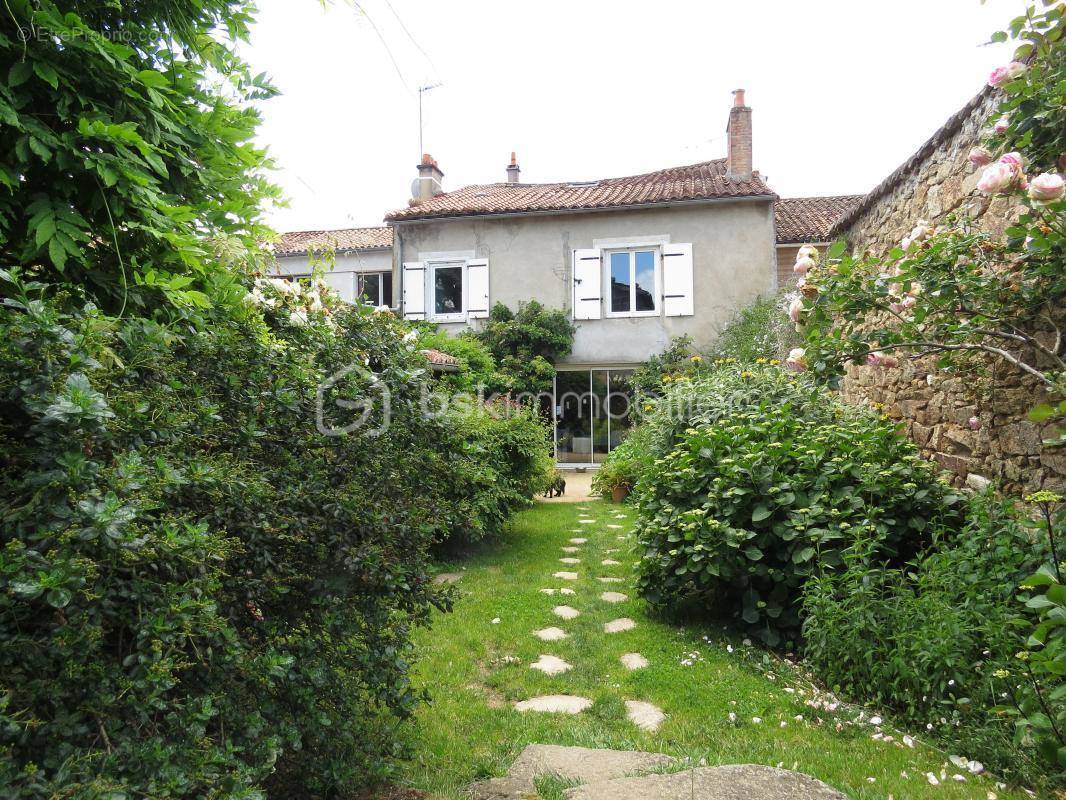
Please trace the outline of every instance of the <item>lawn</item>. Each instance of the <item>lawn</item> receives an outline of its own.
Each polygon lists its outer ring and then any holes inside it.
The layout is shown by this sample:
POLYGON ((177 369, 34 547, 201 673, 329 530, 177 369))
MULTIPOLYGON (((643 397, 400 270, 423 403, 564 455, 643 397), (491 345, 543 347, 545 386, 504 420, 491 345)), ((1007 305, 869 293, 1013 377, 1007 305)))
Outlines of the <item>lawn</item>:
POLYGON ((991 778, 971 775, 950 765, 947 754, 917 742, 912 748, 901 743, 903 733, 884 725, 880 730, 893 741, 871 738, 878 730, 868 722, 873 712, 842 705, 832 714, 806 705, 818 690, 800 670, 716 626, 681 626, 653 618, 632 590, 631 509, 592 500, 577 504, 540 504, 518 516, 503 538, 444 568, 460 574, 453 613, 436 615, 431 628, 417 632, 415 685, 430 692, 433 701, 421 709, 407 734, 414 756, 402 766, 399 782, 443 798, 459 798, 470 781, 503 774, 524 746, 533 742, 663 752, 695 764, 761 763, 798 770, 814 776, 856 798, 987 798, 992 790, 1002 799, 1026 796, 997 789, 991 778), (594 701, 592 707, 577 716, 514 711, 514 702, 545 694, 576 694, 594 701), (644 700, 659 706, 668 716, 656 733, 642 731, 626 718, 624 700, 644 700), (542 654, 556 655, 573 665, 573 670, 551 678, 529 667, 542 654), (602 624, 620 616, 634 619, 638 627, 624 633, 604 634, 602 624), (651 663, 644 669, 629 672, 618 660, 626 652, 640 652, 651 663), (542 643, 532 632, 550 625, 565 629, 570 638, 542 643), (563 603, 583 612, 570 621, 557 618, 551 609, 563 603), (629 594, 627 602, 610 605, 599 598, 604 590, 629 594), (589 539, 575 554, 561 551, 573 536, 589 539), (574 588, 574 596, 545 595, 540 588, 574 588), (560 570, 579 572, 576 582, 551 577, 560 570), (602 584, 599 576, 622 576, 626 583, 602 584), (932 786, 926 773, 941 774, 947 778, 932 786), (559 563, 562 557, 580 557, 580 565, 559 563), (593 524, 578 524, 582 512, 596 520, 593 524), (616 559, 621 565, 601 567, 601 559, 616 559))

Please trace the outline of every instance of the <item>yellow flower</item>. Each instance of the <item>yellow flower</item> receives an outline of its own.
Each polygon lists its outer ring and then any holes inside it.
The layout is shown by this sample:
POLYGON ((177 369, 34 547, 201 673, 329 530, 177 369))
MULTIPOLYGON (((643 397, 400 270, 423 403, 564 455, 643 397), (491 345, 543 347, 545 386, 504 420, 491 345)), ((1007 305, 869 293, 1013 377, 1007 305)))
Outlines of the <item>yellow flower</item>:
POLYGON ((772 359, 768 362, 771 363, 769 364, 775 366, 780 365, 781 361, 778 359, 772 359))
POLYGON ((698 363, 702 361, 702 357, 698 355, 695 355, 691 357, 691 361, 694 363, 698 363))
POLYGON ((755 377, 753 373, 749 371, 744 371, 740 374, 742 378, 750 378, 755 377))
POLYGON ((756 364, 765 364, 767 363, 767 359, 763 357, 761 357, 756 359, 756 364))

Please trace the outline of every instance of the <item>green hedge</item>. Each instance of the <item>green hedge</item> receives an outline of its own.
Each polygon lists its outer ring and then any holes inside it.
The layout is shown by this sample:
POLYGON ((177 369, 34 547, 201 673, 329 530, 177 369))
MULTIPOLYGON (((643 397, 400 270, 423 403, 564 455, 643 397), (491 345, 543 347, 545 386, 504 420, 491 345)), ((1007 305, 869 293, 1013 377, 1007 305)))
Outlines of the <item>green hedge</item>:
POLYGON ((870 413, 843 405, 802 378, 773 367, 753 367, 750 371, 727 366, 667 393, 651 416, 655 461, 639 483, 637 534, 643 554, 639 567, 639 590, 654 604, 670 607, 695 604, 712 613, 736 619, 770 645, 797 638, 800 626, 800 598, 805 582, 821 571, 840 568, 843 551, 862 538, 872 539, 877 557, 900 564, 928 545, 935 530, 959 524, 953 508, 954 496, 896 427, 870 413))
POLYGON ((427 579, 428 552, 453 534, 471 538, 496 530, 535 490, 548 452, 542 428, 527 414, 501 419, 479 412, 426 416, 421 406, 426 367, 392 316, 339 312, 334 333, 315 321, 298 326, 250 313, 242 320, 218 313, 202 329, 110 318, 63 297, 57 301, 21 285, 0 308, 0 778, 5 798, 250 798, 266 784, 280 796, 322 796, 380 775, 397 751, 393 730, 419 700, 407 681, 410 629, 449 601, 427 579), (391 424, 382 436, 369 425, 344 436, 324 436, 315 429, 316 390, 321 378, 354 363, 361 366, 325 398, 357 401, 389 388, 391 424))

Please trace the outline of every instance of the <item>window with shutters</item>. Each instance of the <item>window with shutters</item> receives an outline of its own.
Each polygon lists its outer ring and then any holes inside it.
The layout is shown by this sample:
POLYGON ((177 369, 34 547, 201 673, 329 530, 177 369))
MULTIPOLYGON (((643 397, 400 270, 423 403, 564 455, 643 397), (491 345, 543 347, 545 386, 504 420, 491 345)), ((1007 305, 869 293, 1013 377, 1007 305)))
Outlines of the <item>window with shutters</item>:
POLYGON ((661 299, 660 254, 658 248, 635 248, 607 251, 605 255, 606 315, 610 317, 633 316, 655 316, 661 313, 661 299))

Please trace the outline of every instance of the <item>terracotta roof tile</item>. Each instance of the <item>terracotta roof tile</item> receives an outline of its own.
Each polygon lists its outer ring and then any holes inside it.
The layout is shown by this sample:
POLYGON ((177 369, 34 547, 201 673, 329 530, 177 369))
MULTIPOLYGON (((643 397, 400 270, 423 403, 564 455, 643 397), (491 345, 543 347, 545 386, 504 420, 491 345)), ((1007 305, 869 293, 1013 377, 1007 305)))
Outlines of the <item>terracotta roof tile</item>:
POLYGON ((460 363, 458 359, 441 351, 434 349, 424 349, 421 352, 426 358, 432 368, 439 369, 443 371, 451 371, 457 369, 460 363))
POLYGON ((776 239, 778 244, 791 243, 823 242, 831 239, 830 232, 838 220, 858 206, 863 201, 864 195, 849 195, 799 198, 782 198, 775 202, 776 239))
POLYGON ((757 173, 743 180, 727 176, 725 158, 686 166, 671 168, 634 176, 580 182, 540 184, 502 183, 468 186, 439 195, 388 215, 386 221, 399 221, 428 218, 610 208, 679 201, 757 196, 771 198, 776 196, 757 173))
POLYGON ((295 256, 306 255, 310 249, 320 250, 331 249, 338 251, 392 248, 393 234, 391 228, 383 226, 332 230, 294 231, 281 234, 274 248, 274 256, 295 256))

